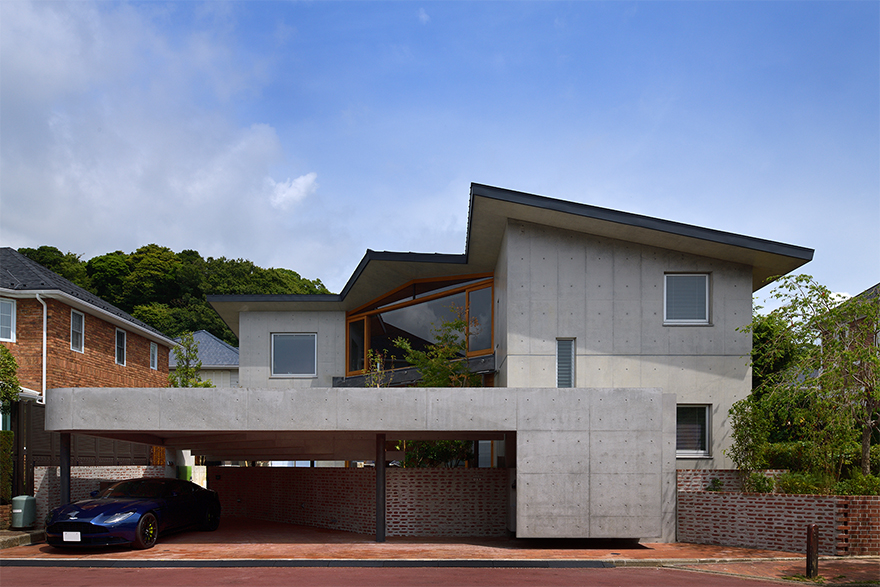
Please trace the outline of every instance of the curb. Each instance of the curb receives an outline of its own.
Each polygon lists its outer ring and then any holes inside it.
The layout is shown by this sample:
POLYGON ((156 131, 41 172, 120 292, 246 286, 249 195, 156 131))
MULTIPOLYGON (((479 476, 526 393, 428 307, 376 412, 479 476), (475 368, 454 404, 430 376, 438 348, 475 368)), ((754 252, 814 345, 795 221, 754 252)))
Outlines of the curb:
POLYGON ((45 541, 45 530, 25 530, 23 531, 0 531, 0 549, 4 549, 13 547, 33 544, 45 541))

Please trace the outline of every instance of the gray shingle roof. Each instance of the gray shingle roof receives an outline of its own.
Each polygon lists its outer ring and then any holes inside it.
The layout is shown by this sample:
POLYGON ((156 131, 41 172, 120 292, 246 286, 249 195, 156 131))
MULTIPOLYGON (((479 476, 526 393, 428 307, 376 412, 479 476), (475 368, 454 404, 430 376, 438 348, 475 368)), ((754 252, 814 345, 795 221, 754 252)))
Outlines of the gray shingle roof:
POLYGON ((10 247, 0 247, 0 288, 20 292, 42 292, 54 290, 61 292, 84 303, 104 311, 141 329, 149 331, 166 339, 170 339, 165 334, 132 316, 95 295, 32 260, 10 247))
MULTIPOLYGON (((205 330, 200 330, 193 333, 193 338, 198 344, 198 355, 203 367, 217 367, 221 366, 236 367, 239 365, 239 350, 218 338, 205 330)), ((176 367, 176 362, 173 352, 169 357, 169 364, 170 368, 176 367)), ((179 337, 174 340, 179 342, 179 337)))

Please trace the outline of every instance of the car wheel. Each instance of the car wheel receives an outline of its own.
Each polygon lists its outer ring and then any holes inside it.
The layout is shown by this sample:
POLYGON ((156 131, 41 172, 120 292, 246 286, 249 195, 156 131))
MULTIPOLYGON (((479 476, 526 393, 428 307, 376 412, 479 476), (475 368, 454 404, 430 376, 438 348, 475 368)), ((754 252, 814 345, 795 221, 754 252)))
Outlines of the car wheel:
POLYGON ((219 527, 220 517, 220 509, 218 504, 208 505, 205 511, 201 526, 202 531, 214 531, 219 527))
POLYGON ((136 532, 135 539, 133 546, 136 549, 148 549, 155 545, 158 537, 158 523, 154 514, 150 513, 146 513, 141 518, 138 524, 136 532))

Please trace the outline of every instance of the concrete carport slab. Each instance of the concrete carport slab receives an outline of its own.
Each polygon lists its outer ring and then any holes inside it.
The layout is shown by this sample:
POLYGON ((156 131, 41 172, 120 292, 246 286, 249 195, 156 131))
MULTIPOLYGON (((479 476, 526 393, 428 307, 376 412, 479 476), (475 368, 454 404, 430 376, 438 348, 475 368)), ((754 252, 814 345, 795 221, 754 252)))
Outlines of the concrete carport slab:
POLYGON ((180 389, 77 388, 48 390, 46 430, 129 440, 182 449, 231 460, 298 459, 357 460, 377 455, 378 438, 493 438, 515 431, 514 465, 516 470, 515 529, 518 536, 540 538, 640 538, 671 542, 675 535, 675 396, 654 388, 383 388, 379 389, 321 388, 273 390, 232 388, 180 389))

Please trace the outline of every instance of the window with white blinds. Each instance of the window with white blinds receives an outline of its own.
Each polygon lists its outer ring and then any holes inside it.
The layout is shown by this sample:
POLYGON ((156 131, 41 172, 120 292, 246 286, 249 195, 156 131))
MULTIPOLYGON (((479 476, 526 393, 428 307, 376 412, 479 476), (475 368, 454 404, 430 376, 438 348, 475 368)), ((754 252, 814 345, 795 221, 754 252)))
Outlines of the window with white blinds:
POLYGON ((557 375, 557 388, 570 388, 575 386, 575 339, 557 339, 557 351, 556 355, 557 375))
POLYGON ((676 434, 677 439, 676 452, 678 457, 705 457, 710 456, 709 449, 709 418, 710 410, 708 405, 677 405, 676 434))
POLYGON ((664 297, 664 324, 709 324, 709 274, 666 274, 665 278, 664 297))

